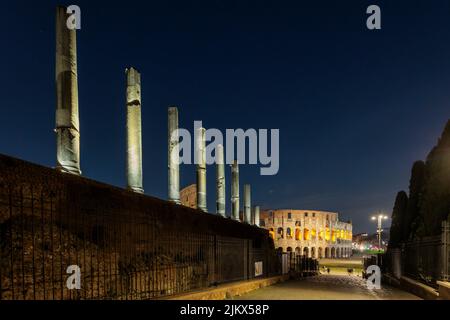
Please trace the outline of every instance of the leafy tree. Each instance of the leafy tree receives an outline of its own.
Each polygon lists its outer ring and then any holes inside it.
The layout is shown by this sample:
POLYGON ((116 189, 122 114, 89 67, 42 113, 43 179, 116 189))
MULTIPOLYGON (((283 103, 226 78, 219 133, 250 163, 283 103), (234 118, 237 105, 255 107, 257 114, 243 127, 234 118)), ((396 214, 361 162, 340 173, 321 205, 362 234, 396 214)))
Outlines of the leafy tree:
POLYGON ((403 239, 403 229, 404 221, 406 216, 408 204, 408 197, 405 191, 400 191, 397 195, 392 213, 392 221, 390 229, 389 247, 394 248, 399 246, 403 239))

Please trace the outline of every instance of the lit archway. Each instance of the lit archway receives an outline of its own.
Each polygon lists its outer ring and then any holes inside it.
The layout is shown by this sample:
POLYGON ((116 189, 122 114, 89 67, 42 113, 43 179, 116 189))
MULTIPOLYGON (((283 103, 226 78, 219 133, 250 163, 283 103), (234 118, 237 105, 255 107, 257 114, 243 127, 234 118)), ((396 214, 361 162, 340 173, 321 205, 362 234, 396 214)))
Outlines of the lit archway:
POLYGON ((330 241, 331 237, 331 233, 329 228, 326 228, 325 235, 325 239, 326 241, 330 241))
POLYGON ((275 239, 275 233, 273 228, 270 228, 269 230, 269 234, 270 238, 275 239))
POLYGON ((331 248, 327 247, 325 249, 325 258, 330 258, 330 249, 331 248))
POLYGON ((291 228, 288 227, 286 231, 286 238, 288 239, 292 239, 292 232, 291 228))
POLYGON ((319 247, 318 250, 318 258, 321 259, 323 258, 323 251, 322 247, 319 247))
POLYGON ((293 248, 292 250, 292 247, 287 247, 286 252, 292 252, 293 248))
POLYGON ((301 232, 300 228, 295 228, 295 240, 301 240, 301 232))
POLYGON ((283 227, 282 229, 281 227, 277 229, 277 238, 279 239, 283 239, 284 237, 283 227))
POLYGON ((305 257, 309 257, 309 248, 308 247, 304 247, 303 250, 303 254, 305 257))
POLYGON ((320 241, 324 240, 324 231, 322 230, 320 230, 318 236, 319 234, 319 239, 320 241))
POLYGON ((304 228, 303 236, 303 240, 306 240, 304 241, 310 240, 310 232, 308 228, 304 228))
POLYGON ((336 251, 334 247, 332 247, 331 250, 331 258, 336 258, 336 251))
POLYGON ((316 258, 316 252, 315 247, 312 247, 311 250, 311 258, 316 258))
POLYGON ((295 250, 295 254, 297 255, 301 255, 301 248, 300 247, 296 247, 295 250))

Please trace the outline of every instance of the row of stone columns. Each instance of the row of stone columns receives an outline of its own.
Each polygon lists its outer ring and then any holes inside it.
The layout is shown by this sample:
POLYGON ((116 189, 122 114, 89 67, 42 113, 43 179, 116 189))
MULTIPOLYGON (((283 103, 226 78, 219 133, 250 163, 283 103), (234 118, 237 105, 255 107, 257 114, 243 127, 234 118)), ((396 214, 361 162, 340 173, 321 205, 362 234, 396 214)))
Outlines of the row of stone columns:
MULTIPOLYGON (((175 105, 168 108, 168 200, 176 204, 180 204, 180 194, 179 187, 180 183, 179 168, 179 136, 177 131, 178 127, 178 109, 175 105)), ((206 173, 206 163, 205 128, 197 128, 195 134, 196 153, 195 158, 197 163, 196 168, 197 208, 207 213, 206 173)), ((216 149, 216 213, 222 217, 226 217, 226 206, 225 161, 223 145, 219 144, 216 149)), ((235 220, 240 220, 239 193, 239 166, 236 159, 231 167, 231 206, 231 218, 235 220)), ((255 207, 252 214, 251 209, 250 184, 244 184, 244 214, 243 221, 250 224, 257 224, 259 227, 259 206, 255 207)))
MULTIPOLYGON (((56 168, 61 171, 81 175, 80 164, 80 139, 78 103, 77 59, 76 30, 68 28, 66 23, 69 16, 66 7, 58 6, 56 13, 56 113, 57 161, 56 168)), ((133 67, 126 69, 126 104, 127 116, 126 129, 127 135, 126 162, 127 189, 143 194, 142 149, 141 102, 141 74, 133 67)), ((180 205, 179 147, 178 122, 178 110, 176 105, 168 108, 168 200, 180 205)), ((196 173, 197 179, 197 208, 203 211, 207 212, 206 179, 206 162, 205 129, 199 127, 195 133, 197 167, 196 173)), ((224 217, 226 205, 224 148, 220 144, 216 150, 216 213, 224 217)), ((239 166, 236 159, 231 167, 231 219, 240 220, 239 193, 239 166)), ((244 184, 244 201, 243 222, 259 225, 259 206, 255 207, 252 216, 251 203, 251 192, 249 184, 244 184)))
MULTIPOLYGON (((67 22, 70 15, 65 7, 57 5, 56 14, 56 58, 55 62, 56 102, 55 130, 56 134, 56 169, 60 171, 80 175, 80 142, 78 92, 76 29, 68 29, 67 22)), ((136 192, 143 193, 142 154, 141 102, 141 75, 134 67, 125 70, 126 76, 126 109, 127 113, 126 130, 127 134, 126 143, 126 166, 127 188, 136 192)))

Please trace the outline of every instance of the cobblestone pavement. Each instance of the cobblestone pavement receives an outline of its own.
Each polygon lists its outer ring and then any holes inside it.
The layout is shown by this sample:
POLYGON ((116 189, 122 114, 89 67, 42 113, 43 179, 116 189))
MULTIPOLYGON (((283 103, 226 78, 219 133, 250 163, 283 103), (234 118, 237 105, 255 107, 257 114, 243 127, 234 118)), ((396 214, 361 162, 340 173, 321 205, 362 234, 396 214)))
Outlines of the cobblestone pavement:
POLYGON ((235 299, 252 300, 346 300, 420 300, 420 298, 407 292, 386 285, 382 285, 381 289, 368 289, 365 280, 360 277, 352 275, 320 275, 318 276, 297 280, 288 281, 254 291, 235 299))

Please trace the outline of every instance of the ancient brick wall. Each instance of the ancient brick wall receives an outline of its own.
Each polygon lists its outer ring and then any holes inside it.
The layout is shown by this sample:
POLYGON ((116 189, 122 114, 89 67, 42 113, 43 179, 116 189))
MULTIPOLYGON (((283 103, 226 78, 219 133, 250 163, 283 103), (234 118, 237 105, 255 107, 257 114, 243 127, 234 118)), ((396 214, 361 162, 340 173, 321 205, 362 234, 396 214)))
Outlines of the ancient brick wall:
POLYGON ((273 243, 265 230, 151 197, 33 164, 6 156, 0 155, 0 299, 143 299, 165 296, 228 281, 253 278, 254 261, 263 261, 266 266, 263 275, 276 274, 278 266, 273 254, 273 243), (66 286, 66 267, 74 264, 80 266, 82 273, 82 290, 68 290, 66 286))

